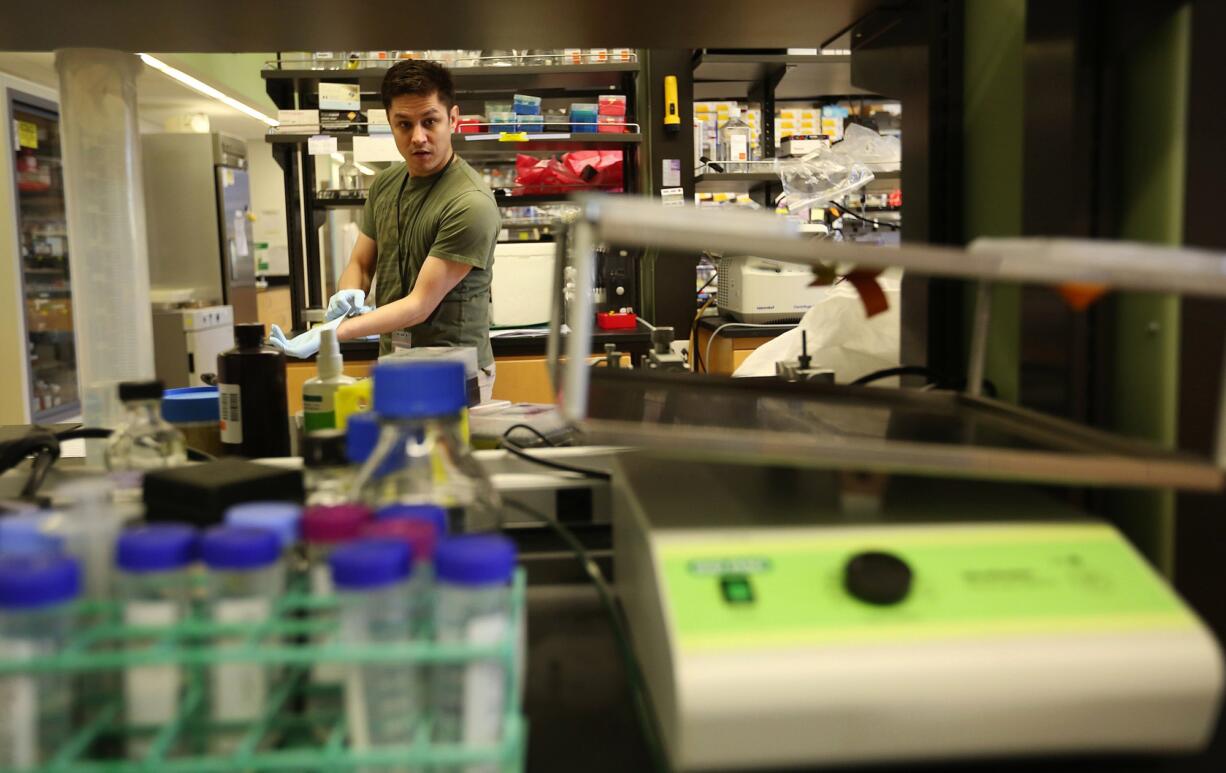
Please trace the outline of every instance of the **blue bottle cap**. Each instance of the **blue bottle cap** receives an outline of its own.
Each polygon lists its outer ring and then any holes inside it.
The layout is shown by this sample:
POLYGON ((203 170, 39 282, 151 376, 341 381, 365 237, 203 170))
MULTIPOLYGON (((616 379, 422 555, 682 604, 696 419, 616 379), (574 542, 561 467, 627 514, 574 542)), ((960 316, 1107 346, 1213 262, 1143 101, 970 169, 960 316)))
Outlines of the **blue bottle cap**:
POLYGON ((125 530, 116 542, 115 563, 122 570, 136 573, 178 570, 190 565, 197 557, 198 540, 196 530, 190 526, 182 524, 154 524, 125 530))
POLYGON ((262 568, 274 564, 281 556, 280 539, 271 531, 249 527, 219 526, 211 529, 204 534, 201 543, 201 555, 208 568, 216 570, 249 570, 262 568))
POLYGON ((63 547, 63 537, 47 530, 49 520, 53 518, 52 514, 43 512, 18 514, 0 518, 0 554, 20 554, 47 552, 60 552, 63 547))
POLYGON ((411 574, 412 558, 408 544, 401 540, 382 538, 372 538, 355 541, 334 550, 329 559, 333 582, 336 588, 343 590, 364 590, 377 588, 404 580, 411 574))
POLYGON ((437 505, 388 505, 375 511, 375 521, 382 521, 394 518, 418 518, 424 521, 428 521, 433 524, 440 537, 447 535, 447 510, 437 505))
POLYGON ((261 529, 272 532, 277 536, 283 551, 299 540, 300 522, 303 510, 297 503, 277 501, 259 501, 244 503, 232 506, 225 511, 225 524, 231 526, 261 529))
POLYGON ((166 390, 162 396, 161 410, 163 418, 170 423, 215 422, 219 420, 219 389, 214 386, 178 388, 166 390))
POLYGON ((376 447, 380 431, 380 427, 377 414, 366 412, 348 416, 346 430, 346 452, 350 463, 359 465, 365 462, 376 447))
POLYGON ((46 606, 71 600, 80 592, 81 576, 79 565, 75 558, 63 554, 40 553, 36 554, 0 556, 0 609, 28 609, 46 606))
POLYGON ((380 415, 393 418, 425 418, 459 413, 467 404, 465 365, 457 361, 434 360, 411 362, 390 362, 377 365, 373 370, 374 386, 374 410, 380 415))
POLYGON ((453 537, 440 542, 435 551, 435 573, 440 581, 463 585, 480 585, 503 584, 510 581, 516 565, 517 552, 514 542, 502 535, 484 534, 453 537))

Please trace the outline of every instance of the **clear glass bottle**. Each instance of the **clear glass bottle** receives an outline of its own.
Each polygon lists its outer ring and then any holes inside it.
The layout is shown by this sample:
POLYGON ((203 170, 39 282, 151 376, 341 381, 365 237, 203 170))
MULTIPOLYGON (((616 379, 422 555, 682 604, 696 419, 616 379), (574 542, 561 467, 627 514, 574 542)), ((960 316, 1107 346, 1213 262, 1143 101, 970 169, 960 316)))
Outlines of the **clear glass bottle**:
MULTIPOLYGON (((320 598, 334 595, 329 566, 329 561, 333 552, 358 538, 363 527, 370 519, 371 513, 369 509, 359 504, 339 504, 335 505, 318 505, 306 508, 301 523, 301 531, 306 550, 310 590, 312 595, 320 598)), ((311 682, 316 685, 337 685, 343 681, 345 673, 344 664, 329 662, 313 664, 311 671, 311 682)), ((326 644, 332 637, 321 634, 314 637, 316 644, 326 644)), ((326 617, 326 613, 320 611, 319 616, 326 617)))
POLYGON ((163 419, 160 412, 163 383, 156 381, 124 382, 119 385, 118 392, 126 413, 124 422, 108 439, 105 454, 105 461, 119 489, 139 489, 145 471, 182 465, 186 462, 186 443, 182 433, 163 419))
POLYGON ((375 510, 391 504, 434 504, 448 509, 450 532, 496 529, 499 524, 500 499, 487 474, 475 460, 461 430, 467 403, 464 363, 438 360, 382 363, 374 369, 374 408, 381 424, 379 444, 358 473, 354 486, 361 500, 375 510))
MULTIPOLYGON (((205 533, 200 542, 201 556, 208 573, 210 618, 217 623, 254 625, 267 622, 274 614, 276 600, 284 590, 285 573, 281 555, 281 542, 272 531, 219 525, 205 533)), ((264 710, 275 669, 256 662, 226 662, 211 666, 209 698, 211 719, 216 723, 249 722, 258 719, 264 710)), ((238 746, 243 731, 217 733, 209 740, 213 753, 230 753, 238 746)), ((247 636, 221 636, 211 643, 214 649, 247 647, 247 636)))
MULTIPOLYGON (((122 604, 123 623, 133 626, 168 627, 185 620, 189 612, 193 588, 191 568, 198 556, 198 540, 196 530, 190 526, 179 524, 156 524, 126 529, 119 537, 115 547, 116 581, 115 594, 122 604)), ((173 664, 132 667, 123 670, 125 721, 129 727, 158 726, 178 711, 184 682, 182 667, 173 664)), ((130 736, 127 740, 128 757, 141 759, 151 746, 152 737, 130 736)), ((138 652, 154 643, 156 636, 148 640, 125 640, 125 646, 138 652)))
MULTIPOLYGON (((79 565, 74 558, 60 554, 0 556, 0 655, 7 660, 21 660, 56 654, 68 640, 76 617, 72 602, 80 593, 81 579, 79 565)), ((0 714, 0 770, 21 770, 48 761, 58 751, 71 730, 72 675, 65 671, 44 671, 35 673, 13 673, 0 675, 0 695, 4 696, 4 707, 0 714)))
POLYGON ((720 147, 719 160, 727 173, 740 173, 748 171, 750 156, 750 126, 740 118, 740 108, 734 108, 729 114, 729 118, 720 129, 720 147))
MULTIPOLYGON (((496 644, 509 635, 512 625, 511 584, 517 559, 515 544, 503 535, 465 535, 439 543, 435 553, 436 592, 434 618, 435 639, 441 643, 496 644)), ((508 704, 506 662, 496 659, 456 665, 438 665, 432 669, 430 697, 434 720, 433 735, 435 741, 468 745, 491 745, 500 742, 508 704)), ((494 766, 470 766, 438 768, 438 772, 493 773, 494 766)))
POLYGON ((336 505, 351 501, 352 483, 355 471, 349 461, 347 453, 347 432, 333 429, 310 432, 303 439, 304 482, 307 505, 336 505))
MULTIPOLYGON (((340 614, 339 640, 350 645, 406 643, 413 639, 420 593, 411 581, 412 560, 409 547, 402 541, 383 539, 364 539, 337 549, 329 559, 332 581, 336 588, 340 614)), ((412 743, 422 714, 425 682, 420 666, 412 662, 393 662, 356 664, 345 669, 345 704, 351 748, 359 750, 412 743)), ((387 770, 411 770, 398 767, 387 770)))

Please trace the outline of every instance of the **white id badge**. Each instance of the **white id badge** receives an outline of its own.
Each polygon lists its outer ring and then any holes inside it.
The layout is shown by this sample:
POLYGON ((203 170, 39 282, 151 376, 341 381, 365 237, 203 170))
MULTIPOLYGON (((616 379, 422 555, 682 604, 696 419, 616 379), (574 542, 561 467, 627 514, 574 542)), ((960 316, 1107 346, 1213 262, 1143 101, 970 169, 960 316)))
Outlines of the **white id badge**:
POLYGON ((391 341, 394 349, 398 351, 410 349, 412 345, 411 342, 411 333, 406 330, 398 330, 391 333, 391 341))

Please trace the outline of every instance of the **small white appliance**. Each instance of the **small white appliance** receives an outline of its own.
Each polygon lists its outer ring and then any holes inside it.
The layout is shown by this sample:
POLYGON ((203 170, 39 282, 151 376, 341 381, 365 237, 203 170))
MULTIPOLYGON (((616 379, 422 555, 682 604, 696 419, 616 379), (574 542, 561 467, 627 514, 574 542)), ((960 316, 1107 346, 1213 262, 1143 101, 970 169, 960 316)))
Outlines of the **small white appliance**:
POLYGON ((826 287, 812 287, 813 277, 811 270, 806 266, 751 256, 722 257, 719 262, 717 305, 722 313, 737 320, 750 323, 764 323, 798 321, 826 292, 826 287))
POLYGON ((155 367, 157 377, 164 382, 165 389, 206 385, 201 377, 206 374, 215 374, 217 370, 217 356, 234 347, 234 315, 232 307, 224 305, 195 308, 155 308, 153 312, 155 367))
POLYGON ((545 324, 550 321, 550 297, 557 244, 550 242, 529 242, 525 243, 500 243, 495 247, 493 276, 491 286, 491 326, 496 328, 521 327, 545 324))

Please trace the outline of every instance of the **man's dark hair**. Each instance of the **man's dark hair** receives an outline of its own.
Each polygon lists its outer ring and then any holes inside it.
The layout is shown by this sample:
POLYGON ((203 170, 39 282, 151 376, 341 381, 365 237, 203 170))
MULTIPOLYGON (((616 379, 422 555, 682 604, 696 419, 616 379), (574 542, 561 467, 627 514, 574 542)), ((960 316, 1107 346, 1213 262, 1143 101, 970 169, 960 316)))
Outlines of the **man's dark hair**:
POLYGON ((383 80, 381 88, 381 96, 385 109, 390 109, 393 98, 403 95, 426 96, 437 93, 437 98, 448 112, 455 103, 455 92, 451 73, 447 68, 437 62, 422 60, 403 60, 390 67, 383 80))

